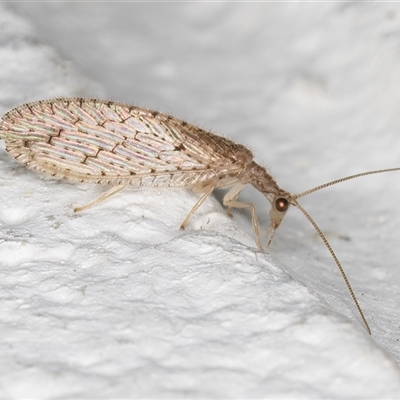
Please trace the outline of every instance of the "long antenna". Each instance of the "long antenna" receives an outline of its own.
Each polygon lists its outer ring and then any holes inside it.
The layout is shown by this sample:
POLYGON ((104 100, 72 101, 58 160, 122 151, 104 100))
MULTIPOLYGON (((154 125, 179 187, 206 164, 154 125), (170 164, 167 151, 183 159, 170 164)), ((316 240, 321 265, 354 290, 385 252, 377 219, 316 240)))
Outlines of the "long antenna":
MULTIPOLYGON (((346 274, 337 257, 331 246, 324 235, 321 230, 316 223, 306 211, 296 200, 292 204, 300 210, 305 216, 315 229, 330 253, 336 264, 342 276, 349 291, 353 301, 357 309, 367 331, 370 336, 371 334, 371 330, 352 288, 346 274)), ((303 196, 304 195, 327 186, 350 179, 360 176, 367 175, 372 173, 376 173, 389 171, 400 170, 400 168, 396 168, 394 169, 375 171, 360 174, 337 180, 313 189, 310 191, 304 192, 303 196)))
POLYGON ((378 170, 371 171, 360 173, 331 181, 327 183, 320 185, 301 193, 292 195, 292 198, 297 199, 304 196, 324 188, 349 180, 364 176, 388 172, 399 171, 400 167, 395 167, 397 168, 393 168, 378 170))

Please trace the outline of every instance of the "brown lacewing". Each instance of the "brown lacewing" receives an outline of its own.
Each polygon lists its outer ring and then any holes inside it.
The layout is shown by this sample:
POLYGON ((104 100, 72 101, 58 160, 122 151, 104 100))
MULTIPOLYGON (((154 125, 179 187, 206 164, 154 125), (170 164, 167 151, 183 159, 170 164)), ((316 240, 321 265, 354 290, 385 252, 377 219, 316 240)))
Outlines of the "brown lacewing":
POLYGON ((281 189, 265 168, 254 162, 252 152, 245 147, 166 114, 115 102, 80 98, 61 98, 52 100, 34 102, 19 106, 6 113, 0 122, 0 138, 5 139, 7 151, 21 164, 52 176, 78 182, 103 184, 111 187, 98 198, 85 206, 74 208, 80 211, 99 203, 129 186, 188 187, 201 195, 181 225, 183 230, 193 214, 216 188, 230 188, 223 198, 223 203, 227 208, 229 215, 232 208, 250 208, 257 245, 262 250, 257 216, 253 204, 236 200, 245 184, 250 184, 264 195, 271 204, 270 221, 266 236, 270 235, 269 245, 275 231, 279 226, 290 205, 297 207, 314 227, 336 263, 365 326, 367 333, 372 333, 347 277, 336 255, 321 230, 297 200, 301 197, 331 185, 362 176, 400 170, 400 167, 361 173, 326 183, 299 194, 293 194, 281 189))

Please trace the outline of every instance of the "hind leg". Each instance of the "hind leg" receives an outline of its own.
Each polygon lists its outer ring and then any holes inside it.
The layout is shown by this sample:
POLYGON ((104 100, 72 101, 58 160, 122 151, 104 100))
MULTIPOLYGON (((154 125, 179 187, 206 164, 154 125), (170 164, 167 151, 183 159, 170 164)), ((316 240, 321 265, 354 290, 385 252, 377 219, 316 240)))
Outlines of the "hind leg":
POLYGON ((97 204, 102 202, 112 196, 118 193, 123 190, 128 186, 126 185, 121 185, 117 186, 112 187, 107 191, 103 193, 96 199, 85 205, 74 208, 74 212, 79 212, 89 208, 97 204))

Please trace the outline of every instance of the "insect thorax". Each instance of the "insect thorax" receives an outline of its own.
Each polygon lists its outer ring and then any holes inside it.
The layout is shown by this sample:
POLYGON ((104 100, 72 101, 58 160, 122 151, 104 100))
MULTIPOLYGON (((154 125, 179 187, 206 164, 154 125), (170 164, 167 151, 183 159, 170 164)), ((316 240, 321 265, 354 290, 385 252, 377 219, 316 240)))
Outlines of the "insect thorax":
POLYGON ((243 183, 249 183, 256 189, 266 196, 269 201, 272 202, 276 194, 280 192, 281 190, 272 176, 268 173, 266 169, 255 162, 253 160, 246 168, 242 179, 243 183))

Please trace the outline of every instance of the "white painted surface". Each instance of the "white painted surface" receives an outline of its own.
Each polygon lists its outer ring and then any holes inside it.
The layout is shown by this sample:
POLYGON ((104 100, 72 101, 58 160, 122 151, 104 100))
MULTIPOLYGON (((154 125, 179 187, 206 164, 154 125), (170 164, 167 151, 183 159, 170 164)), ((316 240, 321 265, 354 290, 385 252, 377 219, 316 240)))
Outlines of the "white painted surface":
MULTIPOLYGON (((71 208, 97 197, 102 188, 45 179, 15 164, 2 149, 0 153, 0 338, 0 393, 2 397, 167 397, 368 398, 399 397, 399 376, 400 272, 398 267, 400 222, 398 175, 390 174, 350 182, 313 195, 301 202, 323 229, 347 271, 373 330, 372 338, 366 335, 332 260, 304 218, 294 209, 279 229, 269 250, 273 258, 255 250, 249 217, 238 213, 230 220, 216 199, 209 199, 183 233, 177 228, 198 197, 188 191, 157 189, 127 191, 84 213, 74 215, 71 208)), ((400 7, 396 4, 340 3, 336 4, 132 3, 26 3, 0 8, 0 112, 23 102, 63 95, 103 96, 160 109, 228 136, 253 148, 257 161, 264 161, 283 188, 295 192, 341 176, 370 169, 400 165, 400 90, 400 57, 397 38, 400 32, 400 7)), ((268 224, 266 200, 249 189, 242 198, 256 203, 264 230, 268 224)))

